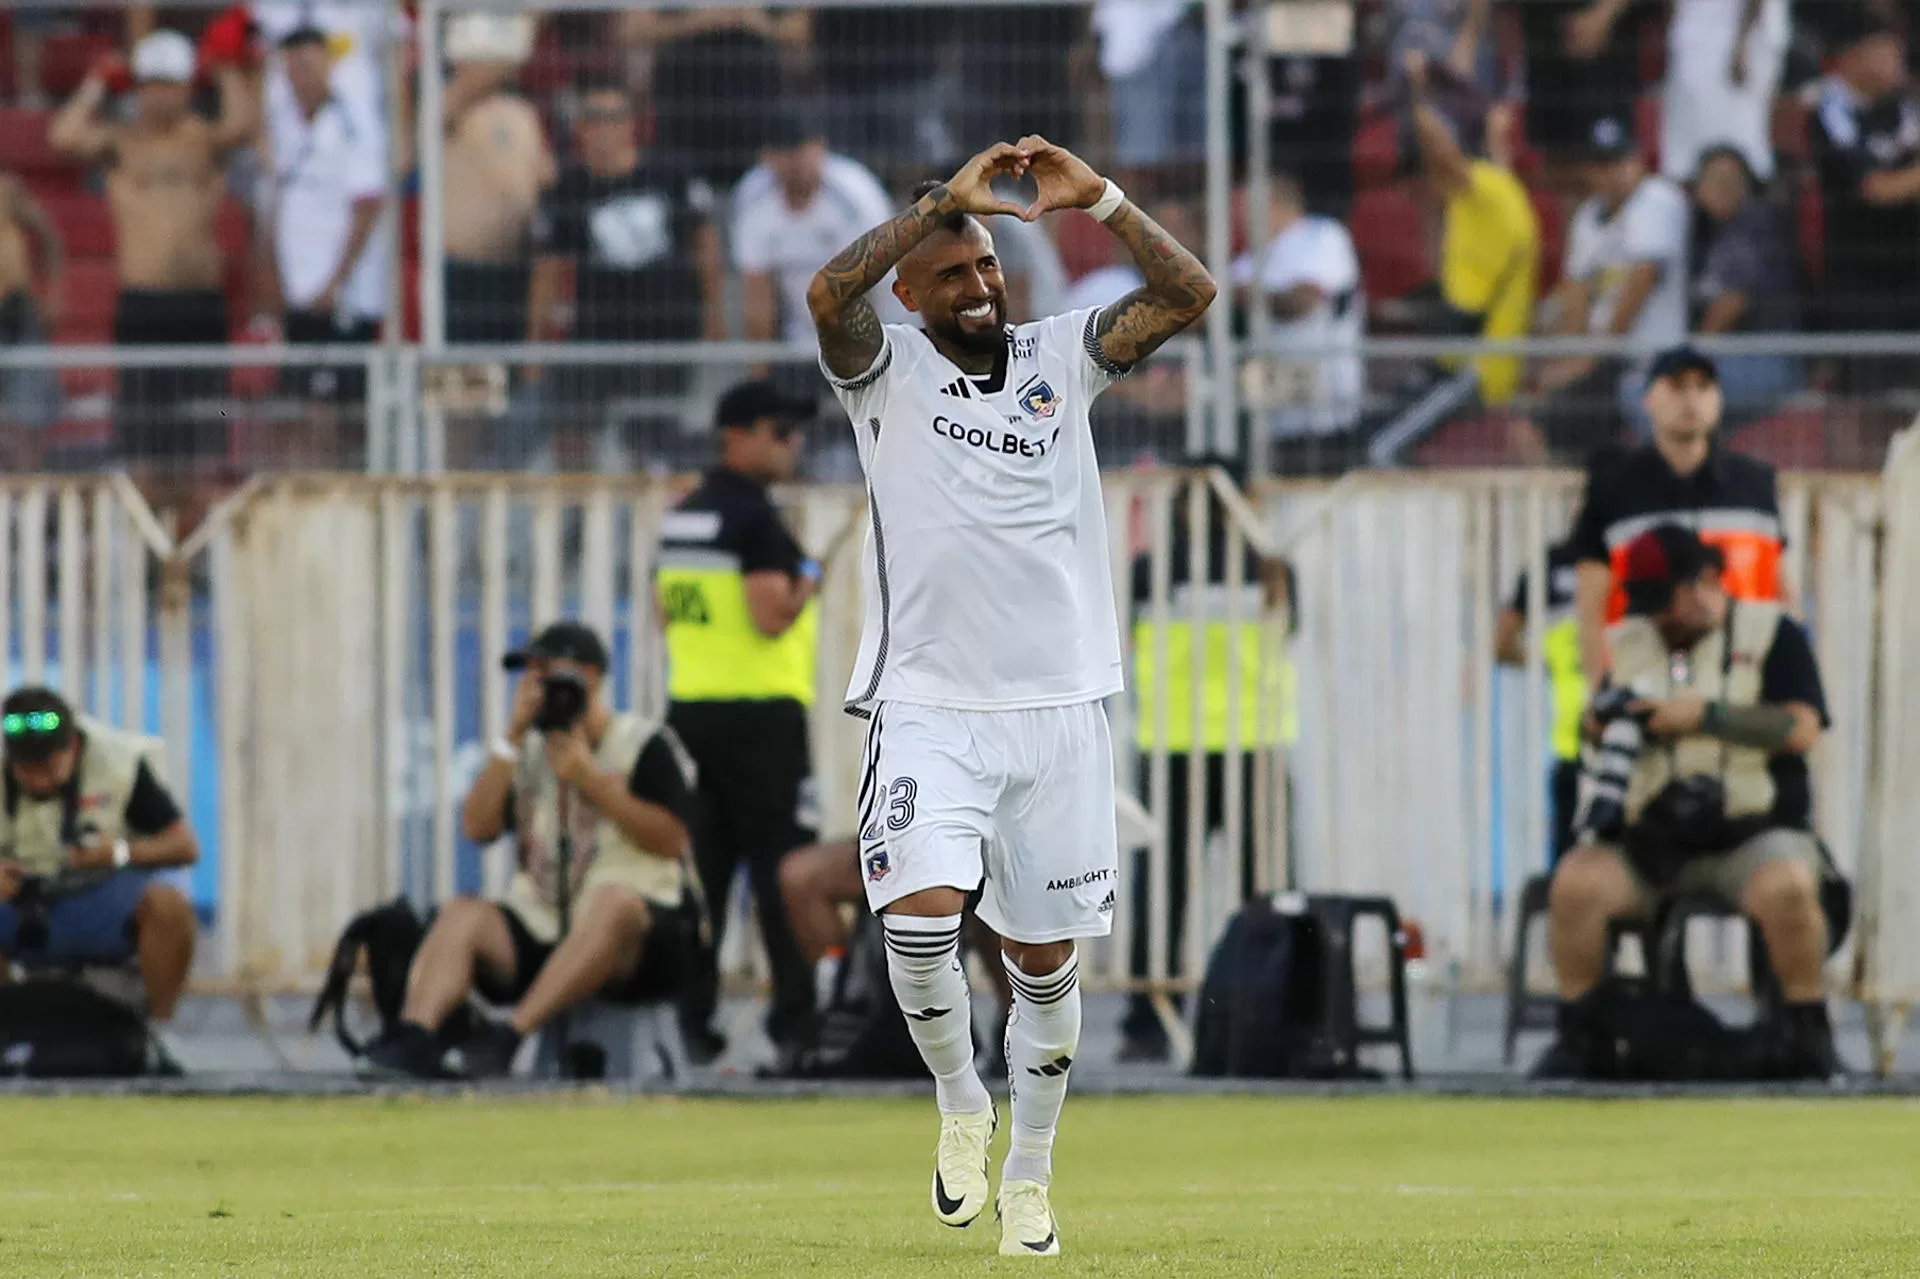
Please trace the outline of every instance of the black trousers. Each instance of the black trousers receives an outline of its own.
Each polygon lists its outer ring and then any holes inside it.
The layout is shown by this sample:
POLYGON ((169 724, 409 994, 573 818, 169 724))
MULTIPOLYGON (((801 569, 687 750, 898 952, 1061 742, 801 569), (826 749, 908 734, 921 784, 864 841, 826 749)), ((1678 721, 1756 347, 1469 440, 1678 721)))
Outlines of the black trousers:
MULTIPOLYGON (((1189 754, 1169 753, 1166 822, 1169 882, 1167 891, 1169 976, 1180 976, 1187 896, 1189 855, 1199 853, 1187 847, 1189 817, 1193 800, 1189 779, 1189 754)), ((1240 758, 1240 846, 1237 851, 1242 901, 1254 892, 1254 812, 1255 754, 1247 753, 1240 758)), ((1130 940, 1129 973, 1137 979, 1148 976, 1150 923, 1147 866, 1142 854, 1141 873, 1131 876, 1132 934, 1130 940)), ((1227 754, 1210 752, 1203 755, 1202 838, 1225 827, 1227 754)), ((1125 1034, 1148 1034, 1159 1025, 1147 994, 1132 994, 1121 1028, 1125 1034)), ((1139 764, 1140 794, 1150 794, 1150 760, 1142 759, 1139 764)))
POLYGON ((1549 790, 1551 822, 1551 865, 1555 865, 1572 846, 1574 837, 1573 825, 1577 808, 1580 765, 1578 760, 1558 759, 1551 772, 1549 790))
MULTIPOLYGON (((726 924, 727 896, 738 868, 744 864, 755 900, 773 979, 773 1002, 766 1029, 781 1044, 804 1032, 813 1012, 813 981, 792 931, 780 893, 778 867, 786 852, 815 838, 798 820, 802 789, 811 774, 806 708, 794 700, 671 703, 667 719, 697 763, 701 818, 695 834, 695 860, 712 916, 715 956, 726 924)), ((702 1028, 710 1023, 718 1002, 718 967, 710 961, 686 983, 681 1010, 684 1024, 702 1028)))

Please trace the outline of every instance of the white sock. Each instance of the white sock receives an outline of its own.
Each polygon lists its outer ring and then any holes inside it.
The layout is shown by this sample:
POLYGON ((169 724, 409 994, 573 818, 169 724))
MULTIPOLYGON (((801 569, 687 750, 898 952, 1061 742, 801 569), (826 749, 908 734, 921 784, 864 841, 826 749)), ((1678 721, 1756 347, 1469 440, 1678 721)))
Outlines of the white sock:
POLYGON ((991 1098, 974 1068, 970 997, 959 955, 961 916, 916 917, 882 915, 889 980, 914 1042, 935 1080, 939 1108, 943 1114, 978 1113, 991 1108, 991 1098))
POLYGON ((1002 1179, 1050 1183, 1052 1146, 1067 1089, 1069 1069, 1078 1047, 1081 1027, 1081 999, 1077 981, 1077 952, 1051 974, 1030 976, 1003 954, 1002 958, 1012 986, 1013 1000, 1005 1034, 1011 1101, 1011 1146, 1003 1167, 1002 1179))

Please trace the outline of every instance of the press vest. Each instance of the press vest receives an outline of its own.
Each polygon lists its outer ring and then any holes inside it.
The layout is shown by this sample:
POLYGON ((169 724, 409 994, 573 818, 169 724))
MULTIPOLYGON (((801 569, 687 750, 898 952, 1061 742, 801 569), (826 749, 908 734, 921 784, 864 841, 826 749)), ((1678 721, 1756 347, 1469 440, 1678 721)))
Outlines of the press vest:
POLYGON ((656 583, 665 617, 669 697, 675 701, 793 700, 810 706, 814 699, 818 622, 817 602, 809 601, 793 624, 779 636, 770 639, 755 627, 746 598, 745 573, 739 552, 727 543, 727 511, 717 509, 671 511, 663 522, 656 583))
POLYGON ((1195 749, 1193 667, 1196 643, 1201 651, 1199 750, 1211 753, 1269 747, 1297 737, 1292 668, 1279 653, 1270 662, 1260 617, 1265 603, 1260 585, 1210 583, 1197 588, 1184 582, 1171 588, 1167 620, 1163 627, 1147 616, 1133 625, 1134 677, 1138 701, 1136 744, 1145 751, 1160 746, 1163 721, 1167 751, 1184 752, 1195 749), (1237 718, 1228 713, 1234 702, 1233 672, 1238 666, 1237 718), (1237 621, 1228 619, 1237 592, 1237 621), (1162 641, 1166 664, 1164 673, 1159 665, 1162 641))
MULTIPOLYGON (((1673 653, 1650 620, 1632 616, 1610 628, 1609 639, 1614 657, 1612 680, 1652 700, 1685 695, 1737 707, 1759 704, 1763 664, 1782 620, 1780 606, 1763 603, 1730 603, 1728 623, 1716 629, 1684 654, 1673 653)), ((1649 741, 1643 748, 1628 789, 1626 806, 1629 823, 1636 820, 1649 801, 1674 779, 1706 774, 1720 779, 1725 789, 1728 818, 1765 816, 1774 808, 1775 790, 1767 751, 1731 745, 1699 733, 1670 743, 1649 741)))
POLYGON ((43 801, 33 800, 7 782, 8 802, 0 808, 0 858, 19 863, 27 874, 57 880, 60 890, 69 890, 108 878, 113 871, 75 872, 66 870, 69 836, 109 845, 126 836, 125 815, 142 762, 159 774, 161 745, 158 739, 114 729, 81 719, 82 744, 74 778, 63 795, 43 801), (72 831, 64 830, 70 812, 74 823, 72 831))
MULTIPOLYGON (((544 740, 537 734, 529 734, 523 743, 514 776, 515 829, 520 863, 505 900, 531 932, 543 942, 555 941, 559 932, 557 901, 560 816, 559 785, 546 760, 544 740)), ((618 825, 603 816, 576 790, 568 796, 572 841, 569 878, 574 887, 571 899, 576 916, 586 894, 604 882, 628 887, 649 901, 668 907, 679 905, 686 883, 683 857, 663 856, 639 848, 618 825)), ((595 765, 602 770, 628 777, 650 738, 658 731, 673 749, 684 773, 691 778, 695 767, 671 729, 651 727, 636 714, 616 712, 594 750, 595 765)))

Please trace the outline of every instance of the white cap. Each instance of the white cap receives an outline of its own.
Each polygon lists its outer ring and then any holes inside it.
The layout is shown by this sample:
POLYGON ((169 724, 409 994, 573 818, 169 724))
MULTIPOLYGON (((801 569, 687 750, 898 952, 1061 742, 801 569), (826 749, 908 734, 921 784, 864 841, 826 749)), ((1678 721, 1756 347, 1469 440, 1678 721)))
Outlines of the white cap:
POLYGON ((195 69, 196 55, 193 43, 184 35, 176 31, 162 29, 150 33, 135 46, 131 61, 131 69, 136 82, 158 81, 184 84, 192 82, 195 69))

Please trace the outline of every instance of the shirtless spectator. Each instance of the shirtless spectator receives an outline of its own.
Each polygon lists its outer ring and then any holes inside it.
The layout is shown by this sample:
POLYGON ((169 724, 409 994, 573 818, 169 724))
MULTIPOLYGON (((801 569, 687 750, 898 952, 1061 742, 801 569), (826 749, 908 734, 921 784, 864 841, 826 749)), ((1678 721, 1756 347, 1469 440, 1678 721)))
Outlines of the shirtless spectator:
MULTIPOLYGON (((0 351, 42 345, 49 329, 58 322, 63 296, 63 244, 47 216, 16 177, 0 173, 0 351), (42 291, 37 303, 33 289, 35 278, 34 244, 38 244, 42 291)), ((41 433, 58 415, 62 396, 57 378, 50 368, 0 368, 0 465, 15 473, 37 470, 42 460, 41 433)))
MULTIPOLYGON (((162 29, 145 37, 134 49, 130 70, 136 96, 132 120, 124 125, 101 118, 112 85, 129 70, 117 60, 96 67, 53 121, 48 138, 58 151, 107 166, 107 192, 116 231, 120 293, 113 329, 117 345, 221 345, 228 340, 227 308, 221 290, 224 260, 215 235, 216 216, 225 188, 222 166, 228 154, 252 138, 257 112, 254 87, 241 66, 213 68, 220 91, 220 117, 210 122, 189 110, 196 59, 193 44, 177 32, 162 29)), ((115 447, 162 506, 184 504, 189 496, 182 473, 195 458, 225 451, 225 428, 218 417, 194 418, 191 402, 221 395, 227 370, 216 366, 123 369, 116 396, 115 447)))

